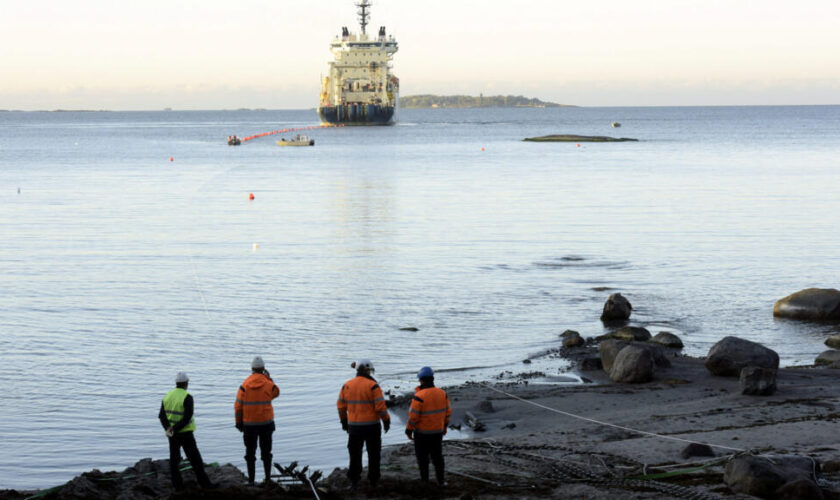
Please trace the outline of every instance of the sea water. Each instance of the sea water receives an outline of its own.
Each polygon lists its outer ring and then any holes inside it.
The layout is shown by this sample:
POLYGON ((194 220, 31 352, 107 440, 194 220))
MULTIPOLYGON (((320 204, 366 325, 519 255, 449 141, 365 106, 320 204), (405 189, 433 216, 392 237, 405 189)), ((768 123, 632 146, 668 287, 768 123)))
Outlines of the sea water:
MULTIPOLYGON (((370 357, 384 389, 396 395, 414 387, 417 368, 432 365, 440 385, 487 379, 502 372, 542 371, 548 381, 568 367, 558 359, 523 365, 522 360, 558 346, 560 333, 569 328, 591 337, 607 331, 598 319, 607 295, 619 291, 633 303, 632 324, 680 335, 689 354, 702 355, 721 337, 734 335, 763 343, 779 352, 783 365, 811 363, 838 326, 773 319, 773 301, 806 287, 840 287, 840 106, 803 107, 568 108, 452 110, 401 110, 396 127, 311 129, 315 147, 276 148, 273 135, 228 148, 225 137, 317 125, 315 111, 121 112, 1 112, 0 130, 0 488, 49 487, 90 469, 121 470, 144 457, 167 458, 167 444, 157 417, 160 401, 180 369, 189 373, 196 406, 196 438, 205 461, 243 465, 244 446, 234 425, 233 401, 254 355, 262 355, 282 393, 276 401, 275 462, 297 461, 327 471, 346 464, 345 439, 334 404, 341 384, 353 375, 351 360, 370 357), (559 133, 634 137, 639 143, 530 143, 522 138, 559 133)), ((398 419, 384 443, 404 442, 398 419)))

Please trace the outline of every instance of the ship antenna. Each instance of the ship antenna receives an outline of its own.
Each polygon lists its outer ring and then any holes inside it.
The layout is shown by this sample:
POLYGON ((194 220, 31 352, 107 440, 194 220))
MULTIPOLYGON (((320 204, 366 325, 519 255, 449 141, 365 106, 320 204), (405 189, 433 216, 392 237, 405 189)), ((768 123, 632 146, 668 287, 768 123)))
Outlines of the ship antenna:
POLYGON ((364 34, 366 33, 366 27, 368 23, 369 12, 368 11, 371 5, 369 0, 360 0, 360 2, 355 4, 358 8, 358 12, 359 20, 361 28, 361 33, 364 34))

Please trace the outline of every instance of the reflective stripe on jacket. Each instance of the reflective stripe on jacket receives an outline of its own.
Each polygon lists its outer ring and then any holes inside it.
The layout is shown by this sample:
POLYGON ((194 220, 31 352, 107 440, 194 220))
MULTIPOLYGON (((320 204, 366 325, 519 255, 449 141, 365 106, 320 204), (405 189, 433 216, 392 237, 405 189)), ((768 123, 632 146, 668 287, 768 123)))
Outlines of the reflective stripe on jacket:
POLYGON ((362 376, 357 376, 343 385, 338 398, 337 405, 339 416, 342 421, 347 421, 350 426, 359 425, 369 425, 378 423, 380 419, 384 422, 390 420, 383 394, 381 389, 374 379, 362 376))
POLYGON ((261 373, 252 373, 243 383, 238 390, 235 405, 235 415, 236 423, 246 426, 255 426, 268 424, 273 422, 274 413, 271 401, 279 395, 279 389, 269 377, 261 373))
POLYGON ((419 434, 437 434, 444 433, 449 423, 451 412, 451 406, 446 392, 439 388, 433 386, 424 388, 418 388, 412 399, 409 411, 409 419, 405 429, 414 431, 419 434))
MULTIPOLYGON (((184 401, 189 394, 184 388, 175 388, 168 392, 163 399, 163 405, 167 419, 172 426, 181 421, 184 415, 184 401)), ((188 424, 178 431, 180 433, 194 431, 196 429, 194 418, 191 418, 188 424)))

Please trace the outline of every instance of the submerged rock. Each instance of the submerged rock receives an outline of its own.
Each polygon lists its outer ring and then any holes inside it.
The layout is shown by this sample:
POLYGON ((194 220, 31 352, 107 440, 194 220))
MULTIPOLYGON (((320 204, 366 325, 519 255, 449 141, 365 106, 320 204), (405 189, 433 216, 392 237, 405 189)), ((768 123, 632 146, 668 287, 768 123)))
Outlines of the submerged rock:
POLYGON ((632 306, 628 300, 619 293, 610 294, 604 306, 600 319, 605 322, 620 321, 626 321, 631 316, 632 306))
POLYGON ((755 342, 731 336, 723 339, 715 344, 708 353, 705 365, 708 370, 715 375, 739 377, 742 369, 748 366, 753 366, 776 370, 779 365, 779 358, 776 352, 755 342))
POLYGON ((749 366, 742 369, 740 375, 740 385, 742 394, 747 395, 772 395, 776 390, 776 377, 777 371, 774 369, 769 369, 753 366, 749 366))
POLYGON ((665 331, 661 331, 650 340, 650 342, 662 345, 662 346, 670 348, 682 349, 684 347, 683 343, 680 338, 673 334, 665 331))
POLYGON ((824 321, 829 320, 840 320, 840 291, 833 289, 808 288, 795 293, 777 301, 774 305, 773 312, 774 316, 794 319, 824 321))
POLYGON ((553 135, 549 135, 522 139, 523 141, 532 142, 570 142, 574 143, 579 142, 625 142, 629 141, 638 142, 638 139, 630 138, 617 138, 605 136, 588 136, 568 134, 557 134, 553 135))

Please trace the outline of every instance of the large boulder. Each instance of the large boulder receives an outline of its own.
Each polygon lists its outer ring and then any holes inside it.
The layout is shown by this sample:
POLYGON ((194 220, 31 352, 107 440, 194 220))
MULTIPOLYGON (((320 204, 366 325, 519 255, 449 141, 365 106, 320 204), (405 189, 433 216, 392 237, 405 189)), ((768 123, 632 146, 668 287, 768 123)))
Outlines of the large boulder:
POLYGON ((680 338, 673 334, 669 332, 661 331, 649 341, 669 348, 681 349, 684 347, 683 343, 680 338))
POLYGON ((747 395, 772 395, 776 390, 776 377, 777 371, 773 369, 769 369, 753 366, 749 366, 742 369, 740 375, 740 385, 742 394, 747 395))
POLYGON ((644 349, 650 352, 655 366, 661 368, 670 368, 672 365, 661 346, 644 343, 620 341, 610 338, 599 343, 599 355, 604 371, 609 374, 612 369, 614 361, 621 350, 630 345, 644 349))
POLYGON ((775 498, 787 500, 823 500, 825 497, 819 486, 813 480, 805 479, 799 479, 786 483, 775 491, 775 498))
POLYGON ((755 342, 735 337, 729 336, 716 343, 709 351, 705 364, 706 368, 715 375, 739 377, 742 369, 748 366, 753 366, 770 369, 778 369, 779 363, 779 358, 776 352, 755 342))
POLYGON ((834 349, 840 349, 840 334, 836 334, 838 335, 833 335, 826 339, 824 343, 827 346, 834 349))
POLYGON ((835 362, 840 361, 840 350, 835 350, 833 349, 825 351, 818 355, 815 361, 814 365, 830 365, 835 362))
POLYGON ((617 340, 628 341, 647 341, 651 339, 651 335, 649 331, 642 327, 638 327, 626 326, 608 334, 613 338, 617 340))
POLYGON ((608 339, 599 343, 599 355, 603 368, 606 373, 610 373, 615 359, 619 352, 627 343, 620 343, 613 339, 608 339))
POLYGON ((631 316, 632 306, 628 300, 619 293, 610 294, 604 306, 600 319, 605 322, 626 321, 631 316))
POLYGON ((748 455, 735 458, 729 461, 725 468, 724 481, 733 491, 768 499, 777 498, 777 490, 788 483, 800 480, 812 480, 814 473, 819 471, 818 464, 808 457, 796 456, 782 456, 771 459, 759 456, 752 456, 748 455))
POLYGON ((777 301, 774 305, 773 312, 774 316, 796 319, 821 321, 830 320, 840 320, 840 291, 833 289, 808 288, 795 293, 777 301))
POLYGON ((609 373, 610 379, 615 382, 630 383, 637 383, 648 382, 653 378, 654 364, 654 360, 650 350, 637 345, 629 345, 620 350, 614 361, 611 369, 609 373))

